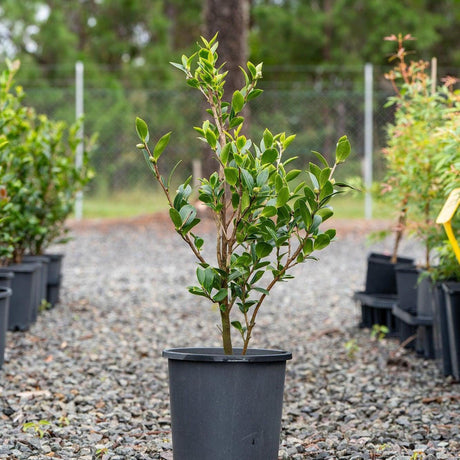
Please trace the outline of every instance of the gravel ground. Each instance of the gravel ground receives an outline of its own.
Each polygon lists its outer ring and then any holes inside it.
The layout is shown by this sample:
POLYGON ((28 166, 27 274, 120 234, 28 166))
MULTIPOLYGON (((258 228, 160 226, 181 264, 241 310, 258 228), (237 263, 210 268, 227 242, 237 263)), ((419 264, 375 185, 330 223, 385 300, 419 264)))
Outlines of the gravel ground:
MULTIPOLYGON (((8 333, 6 361, 0 373, 0 459, 172 459, 166 360, 160 357, 164 348, 176 346, 218 345, 215 312, 203 301, 190 295, 184 287, 194 282, 194 260, 180 240, 163 223, 146 220, 122 224, 74 224, 74 240, 65 247, 64 278, 60 303, 54 309, 43 312, 34 326, 26 333, 8 333)), ((441 376, 435 364, 399 348, 395 340, 376 341, 370 337, 370 330, 358 330, 359 310, 352 300, 353 292, 362 288, 368 249, 359 222, 349 226, 341 223, 338 241, 322 253, 320 261, 297 266, 295 279, 279 285, 272 293, 261 313, 252 346, 292 350, 294 360, 288 361, 279 459, 460 459, 460 385, 441 376), (352 354, 344 345, 354 339, 352 354)), ((415 249, 408 245, 405 254, 415 249)))

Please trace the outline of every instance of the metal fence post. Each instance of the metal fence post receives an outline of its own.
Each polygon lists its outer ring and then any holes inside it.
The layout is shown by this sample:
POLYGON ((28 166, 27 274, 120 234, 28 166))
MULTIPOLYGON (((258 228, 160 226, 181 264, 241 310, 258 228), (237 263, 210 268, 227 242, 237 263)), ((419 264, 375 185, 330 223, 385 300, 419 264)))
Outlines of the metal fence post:
MULTIPOLYGON (((80 119, 83 115, 84 111, 83 101, 84 93, 84 86, 83 82, 84 68, 83 62, 77 61, 75 65, 75 81, 76 91, 75 108, 76 120, 80 119)), ((78 133, 79 143, 77 147, 75 163, 77 168, 81 168, 83 162, 84 140, 84 131, 83 120, 78 133)), ((78 191, 76 195, 75 208, 75 217, 78 221, 82 218, 83 210, 83 191, 78 191)))
POLYGON ((365 215, 366 219, 372 218, 372 199, 371 190, 373 178, 373 64, 367 63, 364 68, 365 90, 364 130, 364 182, 366 191, 365 192, 365 215))

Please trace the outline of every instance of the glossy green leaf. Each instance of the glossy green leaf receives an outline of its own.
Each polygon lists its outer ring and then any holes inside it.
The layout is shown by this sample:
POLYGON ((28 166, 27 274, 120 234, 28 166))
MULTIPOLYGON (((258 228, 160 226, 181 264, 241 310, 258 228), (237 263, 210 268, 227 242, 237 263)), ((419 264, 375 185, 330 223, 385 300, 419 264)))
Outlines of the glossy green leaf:
POLYGON ((210 146, 210 147, 214 149, 216 147, 217 141, 216 134, 215 136, 214 132, 209 129, 205 132, 205 136, 206 140, 210 146))
POLYGON ((347 159, 351 151, 351 146, 349 141, 348 140, 347 136, 342 136, 339 140, 336 147, 336 162, 337 164, 342 163, 347 159))
POLYGON ((333 211, 332 209, 328 207, 325 207, 320 209, 316 212, 321 216, 323 222, 325 221, 333 215, 333 211))
POLYGON ((330 242, 330 240, 329 236, 325 233, 321 234, 319 234, 316 238, 314 244, 314 249, 316 250, 320 250, 328 246, 330 242))
POLYGON ((257 243, 255 248, 256 254, 259 259, 267 256, 272 252, 273 248, 270 244, 263 242, 259 242, 261 243, 257 243))
POLYGON ((153 156, 156 162, 165 149, 169 142, 171 134, 171 132, 168 132, 160 138, 154 148, 153 155, 153 156))
POLYGON ((265 148, 268 149, 273 145, 273 136, 271 132, 267 129, 266 128, 263 134, 263 137, 265 148))
POLYGON ((261 214, 261 216, 266 217, 272 217, 276 215, 277 214, 277 210, 275 206, 265 206, 262 211, 261 214))
POLYGON ((261 187, 267 183, 269 176, 269 172, 267 168, 266 168, 262 170, 257 176, 256 182, 258 187, 261 187))
POLYGON ((241 169, 241 175, 242 181, 245 187, 251 192, 254 187, 254 180, 252 176, 247 170, 243 169, 241 169))
POLYGON ((138 117, 136 117, 136 130, 139 138, 146 144, 149 140, 149 134, 148 127, 145 121, 138 117))
POLYGON ((214 295, 212 299, 216 302, 220 302, 228 297, 228 289, 226 288, 222 288, 214 295))
POLYGON ((286 176, 286 181, 289 182, 295 179, 301 172, 301 170, 295 169, 290 171, 289 171, 286 176))
POLYGON ((264 151, 262 155, 261 162, 262 165, 274 163, 278 157, 278 153, 276 149, 271 148, 264 151))
POLYGON ((326 159, 322 154, 316 151, 312 151, 312 152, 319 160, 323 165, 325 167, 329 167, 328 161, 326 159))
POLYGON ((229 123, 229 128, 232 129, 237 127, 243 123, 244 122, 244 118, 240 116, 241 117, 236 117, 232 118, 230 122, 229 123))
POLYGON ((278 208, 283 206, 288 202, 290 195, 289 189, 287 186, 283 186, 278 193, 277 197, 276 206, 278 208))
POLYGON ((232 100, 232 108, 235 113, 235 114, 239 113, 242 109, 244 105, 244 97, 241 92, 237 90, 233 93, 232 100))
POLYGON ((169 210, 169 214, 172 221, 176 228, 180 228, 182 224, 182 220, 180 215, 178 211, 174 208, 170 208, 169 210))
POLYGON ((236 184, 238 180, 239 173, 237 168, 229 167, 225 168, 224 167, 224 172, 225 178, 228 184, 232 186, 236 185, 236 184))

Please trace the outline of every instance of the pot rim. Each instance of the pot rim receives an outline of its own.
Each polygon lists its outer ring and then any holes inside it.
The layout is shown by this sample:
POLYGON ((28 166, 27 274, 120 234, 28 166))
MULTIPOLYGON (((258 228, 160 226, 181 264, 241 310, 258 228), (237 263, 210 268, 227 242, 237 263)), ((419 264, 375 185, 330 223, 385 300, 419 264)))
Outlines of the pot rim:
POLYGON ((0 299, 2 299, 10 297, 12 294, 12 289, 7 287, 4 287, 0 286, 0 299))
POLYGON ((161 356, 173 360, 189 361, 208 362, 232 362, 236 363, 255 362, 275 362, 286 361, 292 359, 292 353, 283 350, 273 349, 248 349, 245 355, 241 354, 243 348, 234 348, 234 355, 225 355, 222 347, 185 347, 183 348, 173 348, 164 350, 161 356))

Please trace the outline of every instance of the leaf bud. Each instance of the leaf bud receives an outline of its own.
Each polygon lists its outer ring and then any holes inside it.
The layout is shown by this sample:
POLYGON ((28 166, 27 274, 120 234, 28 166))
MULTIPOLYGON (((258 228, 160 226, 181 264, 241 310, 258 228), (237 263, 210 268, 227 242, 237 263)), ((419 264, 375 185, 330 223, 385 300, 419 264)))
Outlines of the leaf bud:
POLYGON ((143 149, 144 148, 144 144, 143 143, 139 143, 135 146, 139 149, 143 149))

